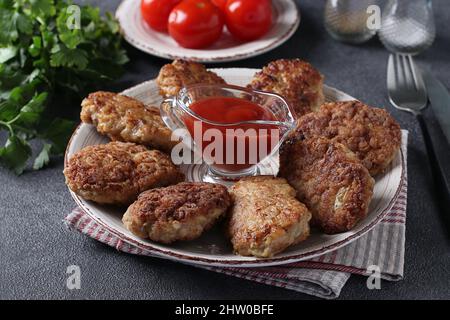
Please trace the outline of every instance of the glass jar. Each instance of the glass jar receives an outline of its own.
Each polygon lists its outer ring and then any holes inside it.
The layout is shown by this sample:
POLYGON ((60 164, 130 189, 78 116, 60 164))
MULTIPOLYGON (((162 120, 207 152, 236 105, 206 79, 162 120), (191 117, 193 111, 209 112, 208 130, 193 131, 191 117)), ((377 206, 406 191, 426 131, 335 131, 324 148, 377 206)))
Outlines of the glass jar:
POLYGON ((330 35, 337 40, 345 42, 357 44, 367 41, 375 35, 377 30, 368 26, 368 20, 371 14, 368 8, 372 5, 377 5, 377 0, 327 0, 324 14, 325 26, 330 35))
POLYGON ((389 0, 383 11, 381 27, 379 31, 379 36, 380 40, 389 51, 397 53, 414 55, 419 53, 431 46, 434 41, 436 32, 431 0, 409 0, 407 1, 389 0))

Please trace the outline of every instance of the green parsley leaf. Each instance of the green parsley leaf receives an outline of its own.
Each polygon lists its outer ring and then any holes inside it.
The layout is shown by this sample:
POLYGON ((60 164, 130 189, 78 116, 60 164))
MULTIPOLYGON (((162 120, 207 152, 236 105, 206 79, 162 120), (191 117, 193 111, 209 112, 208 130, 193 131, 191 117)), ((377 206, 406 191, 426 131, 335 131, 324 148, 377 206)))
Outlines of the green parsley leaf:
POLYGON ((14 135, 9 137, 4 147, 0 148, 0 161, 3 165, 12 170, 18 175, 22 174, 26 165, 28 159, 31 155, 32 151, 29 145, 26 141, 14 135))
POLYGON ((53 67, 75 67, 82 70, 85 69, 88 64, 88 59, 87 54, 84 50, 80 49, 70 49, 63 45, 58 45, 53 48, 51 52, 52 54, 50 58, 50 65, 53 67))
POLYGON ((59 15, 57 19, 57 28, 59 33, 59 37, 62 42, 70 49, 74 49, 80 44, 84 41, 81 24, 79 29, 73 28, 75 29, 69 29, 68 23, 75 19, 67 10, 62 10, 59 15))
POLYGON ((51 16, 55 15, 56 11, 53 0, 29 0, 29 1, 31 5, 31 11, 33 15, 38 16, 51 16))
POLYGON ((8 122, 15 118, 17 115, 20 109, 20 104, 12 100, 7 100, 0 103, 0 121, 4 122, 8 122))
POLYGON ((14 0, 0 0, 0 8, 9 8, 13 7, 14 3, 14 0))
POLYGON ((11 46, 7 46, 9 47, 0 48, 0 63, 3 63, 15 57, 17 53, 17 47, 11 46))
POLYGON ((0 45, 7 45, 11 43, 17 39, 19 34, 17 28, 16 21, 18 14, 11 10, 2 9, 0 12, 0 45))
POLYGON ((45 142, 41 151, 34 161, 33 168, 34 170, 38 170, 44 167, 49 163, 50 159, 50 153, 52 146, 51 144, 46 143, 45 142))
POLYGON ((18 14, 16 18, 16 21, 17 29, 21 32, 27 35, 31 35, 33 31, 33 27, 32 20, 28 17, 23 14, 18 14))
POLYGON ((44 104, 48 96, 47 92, 43 92, 38 94, 31 99, 26 105, 21 108, 20 113, 16 121, 23 125, 31 125, 38 122, 40 119, 41 114, 44 110, 45 106, 44 104))

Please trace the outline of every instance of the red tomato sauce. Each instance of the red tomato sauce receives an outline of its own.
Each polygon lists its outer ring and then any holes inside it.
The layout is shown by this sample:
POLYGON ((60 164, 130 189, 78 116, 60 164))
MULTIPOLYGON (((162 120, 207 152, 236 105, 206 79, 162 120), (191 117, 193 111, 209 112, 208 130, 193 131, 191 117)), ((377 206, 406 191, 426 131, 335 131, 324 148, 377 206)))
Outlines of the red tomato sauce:
POLYGON ((195 118, 187 115, 184 119, 185 124, 191 135, 200 147, 205 160, 209 159, 215 167, 223 171, 230 172, 234 172, 248 169, 260 161, 266 156, 271 153, 273 149, 279 141, 279 136, 277 126, 272 124, 259 124, 255 123, 241 124, 232 124, 247 121, 265 120, 268 121, 276 121, 275 117, 271 111, 257 104, 247 100, 233 97, 213 97, 194 102, 190 105, 190 109, 199 116, 207 120, 221 124, 227 124, 223 126, 198 120, 195 118), (216 137, 212 138, 208 136, 207 129, 216 129, 214 133, 220 133, 219 141, 221 149, 209 147, 209 151, 215 149, 214 152, 207 152, 209 144, 216 143, 216 137), (196 122, 201 123, 201 138, 196 135, 194 128, 196 122), (209 153, 212 157, 208 157, 209 153))

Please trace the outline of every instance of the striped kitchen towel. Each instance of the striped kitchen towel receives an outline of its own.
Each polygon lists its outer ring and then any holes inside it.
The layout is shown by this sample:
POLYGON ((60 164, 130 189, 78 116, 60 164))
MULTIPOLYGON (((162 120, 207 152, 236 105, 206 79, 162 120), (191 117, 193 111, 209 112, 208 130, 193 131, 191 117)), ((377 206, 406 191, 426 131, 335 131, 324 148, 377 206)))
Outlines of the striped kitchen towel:
MULTIPOLYGON (((344 247, 310 260, 273 267, 249 268, 227 268, 202 266, 196 265, 197 267, 257 282, 280 287, 328 299, 337 298, 351 274, 366 275, 373 273, 369 269, 373 266, 379 271, 382 279, 396 281, 403 279, 403 266, 404 262, 407 191, 406 161, 407 155, 407 132, 403 131, 402 142, 403 159, 405 169, 400 192, 394 204, 383 219, 370 231, 363 236, 344 247)), ((105 228, 99 225, 79 208, 72 211, 64 220, 67 225, 97 240, 124 252, 134 254, 152 256, 152 254, 134 246, 115 236, 105 228)))

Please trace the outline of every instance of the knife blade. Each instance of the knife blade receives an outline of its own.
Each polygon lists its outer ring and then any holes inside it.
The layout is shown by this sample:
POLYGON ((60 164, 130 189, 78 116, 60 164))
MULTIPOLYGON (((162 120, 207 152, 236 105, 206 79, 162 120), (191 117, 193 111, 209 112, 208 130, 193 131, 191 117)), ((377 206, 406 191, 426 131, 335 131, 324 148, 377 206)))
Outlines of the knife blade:
POLYGON ((430 72, 427 71, 423 73, 424 79, 427 89, 429 99, 434 113, 446 137, 449 144, 450 144, 450 94, 445 86, 437 78, 433 76, 430 72))

